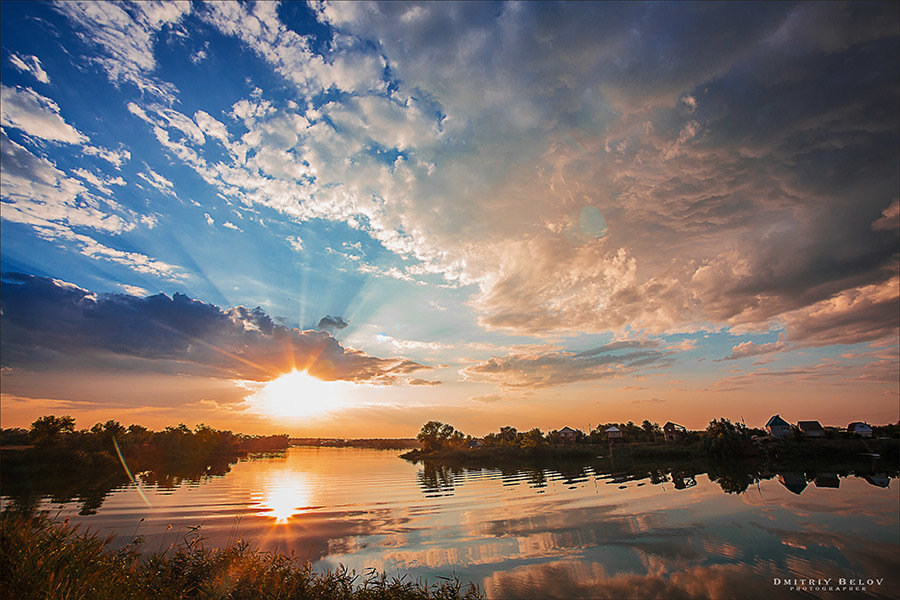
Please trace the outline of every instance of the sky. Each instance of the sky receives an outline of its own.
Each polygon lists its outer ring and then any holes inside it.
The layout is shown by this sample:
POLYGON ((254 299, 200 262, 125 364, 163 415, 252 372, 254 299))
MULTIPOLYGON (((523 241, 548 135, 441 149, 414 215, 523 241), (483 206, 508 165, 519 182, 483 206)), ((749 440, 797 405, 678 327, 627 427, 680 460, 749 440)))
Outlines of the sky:
POLYGON ((896 3, 341 3, 0 2, 0 79, 2 86, 0 425, 26 428, 38 415, 70 414, 81 428, 109 419, 159 428, 185 421, 250 433, 285 432, 298 436, 409 437, 432 418, 479 436, 507 425, 545 430, 648 419, 699 428, 720 416, 761 428, 772 414, 845 426, 849 421, 894 422, 900 418, 900 122, 900 9, 896 3))

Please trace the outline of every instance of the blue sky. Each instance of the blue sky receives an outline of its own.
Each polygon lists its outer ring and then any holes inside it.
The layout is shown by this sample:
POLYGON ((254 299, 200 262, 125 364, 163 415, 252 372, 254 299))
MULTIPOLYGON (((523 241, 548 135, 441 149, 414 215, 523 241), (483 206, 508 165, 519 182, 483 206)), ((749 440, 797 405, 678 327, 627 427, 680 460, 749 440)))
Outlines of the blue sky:
POLYGON ((271 427, 274 418, 255 409, 254 394, 289 364, 269 354, 290 346, 295 366, 328 381, 353 382, 342 405, 297 391, 295 402, 321 404, 318 419, 287 422, 295 432, 411 434, 427 418, 443 418, 477 434, 504 425, 556 427, 612 420, 679 420, 694 428, 717 416, 764 421, 774 411, 790 418, 897 420, 898 362, 898 10, 890 4, 710 4, 100 3, 2 3, 2 221, 4 426, 19 425, 51 410, 91 418, 174 420, 271 427), (205 315, 210 325, 189 335, 181 310, 205 315), (161 346, 150 344, 160 326, 179 333, 161 346), (325 316, 343 319, 344 327, 317 328, 325 316), (99 332, 97 318, 113 325, 118 337, 99 332), (159 393, 135 392, 138 379, 159 393), (162 292, 171 304, 146 300, 162 292))

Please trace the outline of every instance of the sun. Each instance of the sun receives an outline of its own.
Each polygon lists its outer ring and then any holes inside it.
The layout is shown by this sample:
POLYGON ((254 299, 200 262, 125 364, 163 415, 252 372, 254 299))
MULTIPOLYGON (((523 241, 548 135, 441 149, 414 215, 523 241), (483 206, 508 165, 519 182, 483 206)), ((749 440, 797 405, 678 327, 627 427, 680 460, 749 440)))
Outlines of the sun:
POLYGON ((321 380, 303 371, 294 370, 271 381, 254 394, 248 398, 253 406, 268 416, 279 418, 296 419, 322 416, 340 407, 347 398, 347 382, 321 380))

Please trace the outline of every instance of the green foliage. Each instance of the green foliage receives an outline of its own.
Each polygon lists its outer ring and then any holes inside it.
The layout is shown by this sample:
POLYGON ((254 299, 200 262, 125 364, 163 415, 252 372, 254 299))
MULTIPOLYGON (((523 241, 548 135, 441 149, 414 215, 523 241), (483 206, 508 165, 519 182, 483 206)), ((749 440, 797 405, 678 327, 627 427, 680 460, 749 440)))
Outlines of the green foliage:
POLYGON ((422 446, 423 452, 432 452, 451 449, 462 449, 466 444, 467 437, 460 431, 456 431, 452 425, 447 424, 437 421, 428 421, 421 429, 417 437, 422 446))
POLYGON ((234 462, 250 453, 282 451, 288 447, 288 435, 249 436, 219 430, 200 424, 192 430, 183 424, 156 432, 135 424, 126 428, 114 420, 96 424, 88 430, 75 431, 75 420, 69 416, 60 417, 49 415, 35 420, 27 434, 32 446, 24 450, 2 452, 3 493, 23 505, 35 504, 41 496, 49 495, 61 502, 77 497, 82 503, 82 514, 90 514, 99 507, 109 490, 129 480, 116 450, 117 445, 132 474, 142 472, 144 481, 166 486, 175 485, 182 479, 197 480, 206 476, 226 473, 234 462))
POLYGON ((64 436, 74 433, 75 419, 70 416, 58 417, 51 415, 38 418, 33 422, 29 433, 32 443, 39 446, 47 446, 59 443, 64 436))
POLYGON ((711 420, 703 435, 704 447, 707 455, 713 458, 722 458, 738 456, 741 454, 744 444, 744 437, 738 427, 728 419, 723 418, 711 420))
POLYGON ((391 578, 372 570, 361 576, 342 567, 332 571, 314 572, 309 563, 298 563, 283 555, 252 550, 243 541, 223 549, 206 549, 199 534, 188 535, 177 548, 161 553, 141 554, 138 540, 117 551, 109 547, 110 540, 68 524, 52 522, 44 515, 35 517, 6 510, 0 516, 0 586, 4 598, 39 598, 47 600, 89 599, 106 600, 169 600, 178 598, 302 600, 473 600, 484 597, 473 585, 464 587, 458 580, 447 580, 429 585, 421 580, 413 581, 405 577, 391 578))

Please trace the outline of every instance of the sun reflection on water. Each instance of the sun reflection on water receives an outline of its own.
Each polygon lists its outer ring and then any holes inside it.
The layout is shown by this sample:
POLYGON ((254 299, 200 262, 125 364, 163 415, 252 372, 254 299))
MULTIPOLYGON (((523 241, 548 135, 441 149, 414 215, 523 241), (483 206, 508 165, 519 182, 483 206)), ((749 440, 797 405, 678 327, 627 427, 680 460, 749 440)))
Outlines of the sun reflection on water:
POLYGON ((285 524, 294 516, 305 512, 309 509, 313 496, 313 486, 301 473, 293 472, 285 473, 273 478, 266 487, 265 491, 253 497, 255 504, 251 507, 257 516, 274 518, 276 524, 285 524))

